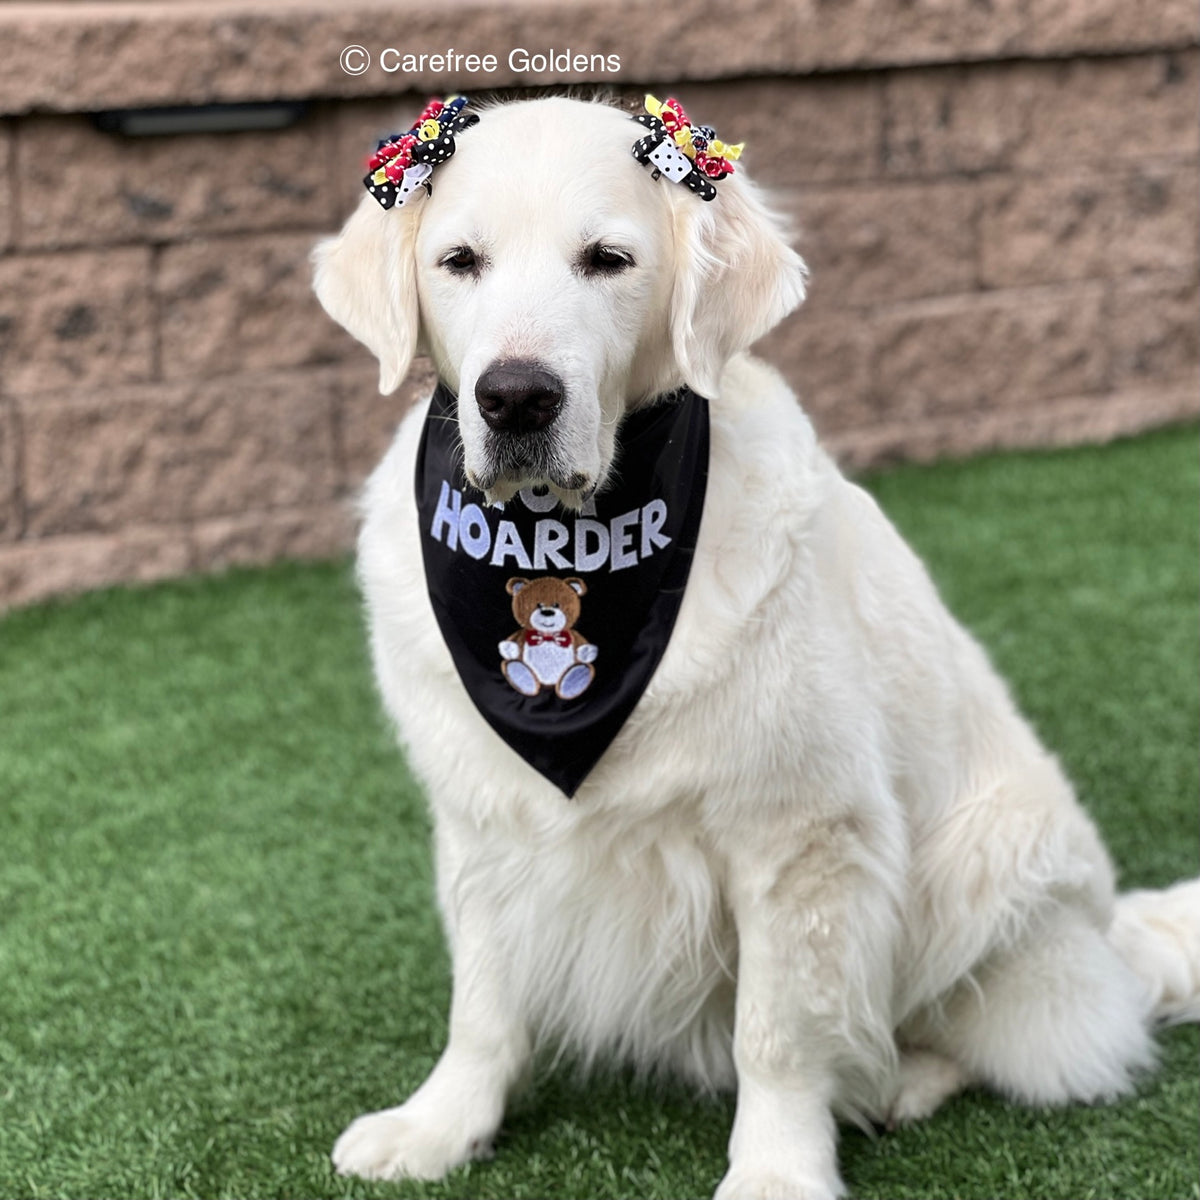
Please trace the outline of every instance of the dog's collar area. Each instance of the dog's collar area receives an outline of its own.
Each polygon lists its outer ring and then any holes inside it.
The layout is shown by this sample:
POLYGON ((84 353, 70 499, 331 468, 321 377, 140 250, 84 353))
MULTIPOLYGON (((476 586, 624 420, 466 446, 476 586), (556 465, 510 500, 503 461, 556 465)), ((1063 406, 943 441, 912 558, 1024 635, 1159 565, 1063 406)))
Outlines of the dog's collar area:
POLYGON ((712 201, 718 195, 714 183, 734 173, 733 162, 740 157, 745 144, 730 145, 719 140, 713 127, 692 122, 678 100, 672 97, 663 102, 648 93, 644 102, 645 112, 635 115, 633 119, 651 131, 633 143, 632 153, 636 160, 652 168, 653 178, 665 177, 686 187, 705 201, 712 201))

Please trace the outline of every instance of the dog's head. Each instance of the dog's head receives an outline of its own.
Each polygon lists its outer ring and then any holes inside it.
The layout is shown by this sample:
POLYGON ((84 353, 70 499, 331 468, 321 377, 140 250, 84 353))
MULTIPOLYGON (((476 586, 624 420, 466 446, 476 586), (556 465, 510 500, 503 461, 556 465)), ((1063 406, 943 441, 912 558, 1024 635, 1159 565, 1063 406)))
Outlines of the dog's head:
POLYGON ((493 501, 507 500, 521 487, 544 485, 573 507, 602 484, 612 464, 615 432, 625 410, 683 384, 714 398, 723 364, 775 325, 804 299, 805 268, 742 170, 719 183, 717 199, 705 203, 684 188, 654 177, 630 153, 641 129, 626 113, 605 105, 553 97, 488 108, 478 126, 460 135, 455 156, 437 169, 431 196, 387 211, 366 195, 339 235, 319 244, 314 253, 316 293, 328 313, 379 357, 381 392, 398 388, 418 347, 430 353, 440 377, 459 397, 458 414, 467 478, 493 501))

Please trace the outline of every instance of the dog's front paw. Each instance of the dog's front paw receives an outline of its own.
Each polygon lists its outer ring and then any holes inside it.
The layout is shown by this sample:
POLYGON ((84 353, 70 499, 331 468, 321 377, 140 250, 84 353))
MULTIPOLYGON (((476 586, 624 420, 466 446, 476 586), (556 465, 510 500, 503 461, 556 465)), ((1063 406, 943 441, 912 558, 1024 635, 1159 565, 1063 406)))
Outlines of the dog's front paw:
POLYGON ((375 1180, 394 1180, 404 1178, 435 1180, 471 1159, 485 1156, 491 1148, 491 1134, 471 1136, 461 1122, 437 1119, 430 1114, 414 1110, 410 1104, 360 1116, 340 1136, 333 1149, 332 1160, 339 1174, 375 1180))
POLYGON ((840 1182, 836 1180, 823 1182, 818 1180, 789 1178, 769 1171, 735 1167, 728 1172, 718 1187, 713 1200, 837 1200, 845 1194, 840 1182))

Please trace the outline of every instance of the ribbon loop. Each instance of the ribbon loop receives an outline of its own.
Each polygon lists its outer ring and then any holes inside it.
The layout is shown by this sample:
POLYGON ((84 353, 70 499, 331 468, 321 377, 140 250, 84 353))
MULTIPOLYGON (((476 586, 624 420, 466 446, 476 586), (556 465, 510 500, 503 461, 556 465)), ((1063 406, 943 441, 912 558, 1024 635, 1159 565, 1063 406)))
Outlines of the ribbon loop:
POLYGON ((412 127, 404 133, 392 133, 379 141, 375 151, 367 160, 367 174, 363 179, 364 186, 383 208, 401 207, 417 193, 431 194, 431 169, 451 157, 456 150, 455 135, 479 122, 478 115, 463 112, 470 102, 464 95, 445 99, 431 98, 412 127))
POLYGON ((744 147, 743 143, 732 145, 719 140, 713 127, 692 122, 678 100, 673 97, 661 102, 654 95, 646 94, 644 101, 645 112, 634 117, 637 122, 650 130, 649 134, 636 139, 631 152, 638 161, 653 168, 655 178, 664 175, 674 182, 682 183, 706 201, 711 201, 717 195, 713 183, 734 172, 733 162, 739 158, 744 147))

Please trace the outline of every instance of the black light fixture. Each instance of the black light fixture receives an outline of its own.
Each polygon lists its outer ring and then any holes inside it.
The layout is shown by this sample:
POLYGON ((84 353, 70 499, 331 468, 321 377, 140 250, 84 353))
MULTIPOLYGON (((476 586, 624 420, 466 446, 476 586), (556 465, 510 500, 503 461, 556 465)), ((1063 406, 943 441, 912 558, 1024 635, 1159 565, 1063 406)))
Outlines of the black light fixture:
POLYGON ((92 114, 93 123, 100 130, 132 137, 184 134, 279 130, 292 125, 304 115, 308 105, 303 100, 258 103, 224 103, 204 105, 121 109, 101 111, 92 114))

